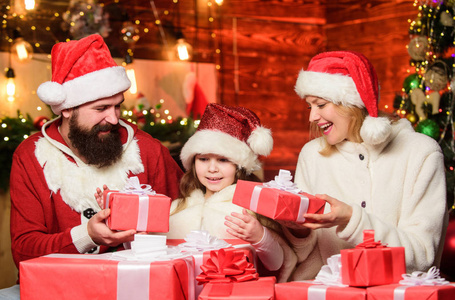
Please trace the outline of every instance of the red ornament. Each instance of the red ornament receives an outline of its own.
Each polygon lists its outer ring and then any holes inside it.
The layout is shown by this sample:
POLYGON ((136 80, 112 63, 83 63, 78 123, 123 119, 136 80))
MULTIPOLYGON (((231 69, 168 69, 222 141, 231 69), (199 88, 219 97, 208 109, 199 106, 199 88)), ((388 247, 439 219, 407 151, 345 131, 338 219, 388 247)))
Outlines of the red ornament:
POLYGON ((442 257, 441 262, 440 270, 446 280, 453 281, 455 280, 455 216, 451 216, 449 222, 446 234, 442 257))
POLYGON ((44 116, 39 116, 35 118, 33 122, 34 127, 38 130, 41 130, 42 126, 47 122, 49 121, 49 118, 44 116))

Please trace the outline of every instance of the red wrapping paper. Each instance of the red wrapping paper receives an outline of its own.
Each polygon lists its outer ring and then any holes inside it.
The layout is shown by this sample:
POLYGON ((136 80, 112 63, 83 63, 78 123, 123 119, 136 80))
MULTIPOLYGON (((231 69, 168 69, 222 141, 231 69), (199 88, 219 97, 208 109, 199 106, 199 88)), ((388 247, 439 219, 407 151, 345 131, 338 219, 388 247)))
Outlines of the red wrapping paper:
POLYGON ((103 194, 105 206, 108 202, 108 206, 111 210, 110 216, 108 217, 107 222, 108 227, 112 230, 127 230, 134 229, 139 231, 156 232, 169 232, 169 219, 171 200, 169 197, 160 194, 152 195, 148 195, 149 202, 147 207, 143 207, 140 203, 140 197, 147 197, 147 195, 141 195, 130 193, 122 193, 117 191, 107 190, 103 194), (139 225, 145 213, 146 219, 146 227, 140 226, 139 225))
POLYGON ((380 243, 374 241, 374 230, 364 230, 364 242, 358 245, 353 249, 345 249, 340 251, 341 255, 341 269, 342 283, 351 286, 364 287, 397 283, 402 279, 402 274, 406 274, 405 255, 404 247, 388 247, 380 243))
POLYGON ((122 262, 99 258, 103 255, 66 254, 59 257, 45 256, 21 262, 20 267, 21 280, 20 291, 22 300, 37 300, 48 299, 71 300, 89 299, 118 300, 150 300, 173 299, 177 300, 194 298, 189 298, 189 276, 192 275, 193 262, 191 258, 167 261, 145 262, 122 262), (133 271, 126 276, 119 271, 121 263, 126 264, 130 269, 132 264, 133 271), (146 293, 148 288, 148 295, 144 296, 144 290, 146 293), (138 293, 145 297, 135 296, 138 293), (148 286, 143 282, 148 280, 148 286), (83 259, 82 256, 90 256, 83 259), (135 276, 138 280, 134 281, 135 276))
POLYGON ((248 181, 238 180, 232 202, 237 205, 251 210, 257 213, 271 218, 277 220, 299 221, 302 217, 301 215, 306 212, 311 213, 322 214, 324 211, 325 201, 306 193, 295 194, 290 192, 264 186, 260 191, 257 208, 251 206, 253 193, 256 186, 261 186, 262 183, 248 181), (300 215, 302 197, 303 196, 309 199, 307 211, 303 211, 300 215))
POLYGON ((390 284, 392 285, 387 285, 371 287, 367 287, 368 296, 368 300, 451 300, 455 299, 455 288, 454 284, 449 285, 431 286, 406 286, 398 284, 390 284))
POLYGON ((364 288, 347 287, 325 286, 327 285, 314 284, 309 281, 294 281, 296 282, 279 283, 275 285, 275 300, 311 300, 315 299, 336 300, 363 300, 367 299, 367 290, 364 288))
POLYGON ((257 280, 252 281, 224 283, 207 283, 204 287, 198 298, 200 300, 212 300, 216 299, 219 300, 223 299, 228 300, 274 300, 274 288, 276 280, 275 277, 262 277, 257 280))

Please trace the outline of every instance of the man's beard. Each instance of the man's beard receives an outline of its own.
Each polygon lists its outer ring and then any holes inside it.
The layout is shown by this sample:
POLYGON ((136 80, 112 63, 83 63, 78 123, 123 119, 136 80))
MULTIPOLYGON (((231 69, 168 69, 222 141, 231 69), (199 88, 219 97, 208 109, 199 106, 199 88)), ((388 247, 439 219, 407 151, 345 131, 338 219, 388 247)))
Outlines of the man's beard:
POLYGON ((123 149, 119 131, 120 126, 119 124, 113 125, 108 123, 104 125, 97 124, 92 129, 87 130, 79 126, 77 119, 78 114, 75 110, 75 114, 72 115, 69 121, 69 132, 68 136, 73 146, 78 152, 86 160, 87 164, 94 165, 100 168, 109 166, 115 163, 122 157, 123 149), (98 135, 100 131, 107 131, 110 130, 110 132, 100 137, 98 135))

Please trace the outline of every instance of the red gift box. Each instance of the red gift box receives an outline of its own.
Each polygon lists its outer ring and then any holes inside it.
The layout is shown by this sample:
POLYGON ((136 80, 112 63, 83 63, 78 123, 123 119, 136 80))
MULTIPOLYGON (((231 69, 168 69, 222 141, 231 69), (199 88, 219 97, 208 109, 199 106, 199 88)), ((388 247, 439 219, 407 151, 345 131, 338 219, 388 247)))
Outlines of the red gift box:
POLYGON ((367 299, 367 290, 364 288, 346 287, 330 286, 318 284, 314 284, 310 281, 293 281, 295 282, 279 283, 275 285, 275 300, 286 300, 290 299, 297 300, 311 300, 315 299, 336 300, 363 300, 367 299))
POLYGON ((383 285, 397 283, 402 279, 402 274, 406 274, 405 255, 404 247, 390 247, 374 241, 374 230, 364 230, 364 242, 358 245, 353 249, 345 249, 340 251, 341 255, 341 271, 342 283, 351 286, 365 287, 370 286, 383 285))
POLYGON ((191 257, 166 261, 120 261, 110 260, 108 255, 101 254, 54 254, 20 262, 20 272, 21 276, 20 295, 22 300, 61 299, 65 300, 94 299, 114 300, 171 299, 179 300, 184 299, 194 299, 194 286, 193 281, 188 279, 193 276, 193 261, 191 257))
MULTIPOLYGON (((202 273, 201 266, 204 264, 206 264, 210 257, 212 251, 218 252, 219 250, 209 250, 202 252, 195 253, 191 253, 194 259, 194 273, 195 293, 196 299, 203 289, 203 285, 198 282, 195 278, 202 273)), ((247 257, 248 261, 252 263, 255 268, 256 264, 256 254, 254 249, 251 244, 239 239, 225 239, 226 243, 233 245, 232 247, 243 252, 246 257, 247 257)), ((165 243, 169 246, 178 246, 186 241, 183 239, 168 239, 165 243)))
POLYGON ((451 284, 447 285, 425 286, 409 286, 397 284, 393 284, 389 285, 385 285, 372 287, 367 287, 368 296, 368 300, 451 300, 455 299, 455 285, 451 284))
POLYGON ((302 222, 306 220, 301 216, 305 213, 310 213, 323 214, 326 201, 306 193, 302 192, 297 194, 266 186, 261 183, 248 181, 238 180, 232 202, 237 205, 251 210, 257 213, 271 218, 275 220, 284 220, 302 222))
POLYGON ((117 191, 107 190, 104 193, 104 205, 112 210, 107 220, 107 225, 112 230, 125 230, 136 229, 137 231, 158 232, 169 232, 169 216, 170 212, 171 198, 161 194, 145 194, 125 193, 117 191))
POLYGON ((219 283, 209 283, 205 284, 203 289, 198 298, 200 300, 211 300, 215 299, 220 300, 224 299, 235 300, 233 299, 242 300, 274 300, 274 288, 276 280, 275 277, 262 277, 257 280, 241 282, 219 283))

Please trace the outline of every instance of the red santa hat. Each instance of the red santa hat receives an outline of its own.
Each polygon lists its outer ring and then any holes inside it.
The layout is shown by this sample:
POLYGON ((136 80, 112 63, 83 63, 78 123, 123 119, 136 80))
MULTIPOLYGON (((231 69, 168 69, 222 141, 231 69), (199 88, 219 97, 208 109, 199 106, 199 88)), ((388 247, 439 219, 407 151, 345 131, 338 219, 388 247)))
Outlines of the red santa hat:
POLYGON ((94 34, 79 40, 58 43, 54 45, 51 52, 52 62, 52 81, 45 82, 40 85, 37 90, 37 94, 42 101, 50 106, 55 114, 59 115, 62 110, 74 107, 103 98, 112 96, 125 91, 129 88, 131 84, 123 67, 116 64, 111 55, 109 50, 102 37, 98 34, 94 34))
POLYGON ((255 113, 248 109, 241 107, 233 107, 220 104, 211 103, 207 105, 197 130, 195 134, 187 141, 182 149, 180 156, 182 163, 186 170, 190 168, 195 155, 198 154, 215 154, 226 157, 240 168, 244 168, 250 173, 260 168, 260 163, 258 160, 258 155, 269 155, 273 147, 273 141, 270 129, 262 127, 259 119, 255 113))
POLYGON ((319 97, 332 102, 338 105, 350 106, 354 106, 367 109, 369 115, 365 119, 360 131, 360 135, 365 143, 373 145, 378 144, 386 140, 390 134, 391 130, 391 125, 389 119, 382 117, 378 117, 379 85, 376 73, 372 65, 365 56, 359 53, 347 51, 334 51, 319 54, 312 58, 306 71, 300 71, 295 87, 296 93, 301 97, 312 96, 319 97))

